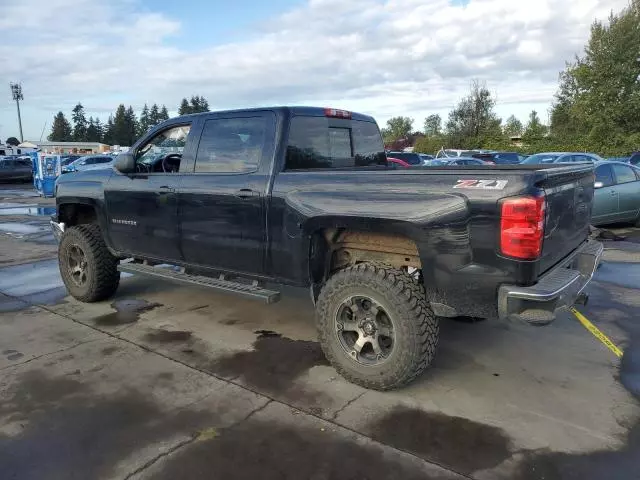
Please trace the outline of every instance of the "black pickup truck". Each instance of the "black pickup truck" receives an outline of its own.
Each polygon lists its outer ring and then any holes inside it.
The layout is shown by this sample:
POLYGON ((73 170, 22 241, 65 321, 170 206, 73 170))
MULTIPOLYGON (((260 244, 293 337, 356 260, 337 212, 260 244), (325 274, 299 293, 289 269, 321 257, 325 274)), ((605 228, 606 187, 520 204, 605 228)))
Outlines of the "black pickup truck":
POLYGON ((348 380, 370 388, 391 390, 416 378, 434 359, 439 333, 439 318, 464 315, 522 320, 536 325, 551 322, 558 311, 585 297, 583 290, 601 259, 602 245, 588 240, 594 185, 592 165, 440 167, 396 170, 388 167, 379 128, 371 117, 341 110, 304 107, 279 107, 186 115, 166 121, 139 140, 128 153, 119 156, 113 169, 73 173, 59 178, 56 186, 57 214, 51 225, 58 240, 60 273, 70 294, 85 303, 106 299, 115 293, 122 271, 215 288, 272 302, 279 298, 279 292, 265 288, 265 282, 309 288, 315 306, 319 340, 328 359, 348 380))

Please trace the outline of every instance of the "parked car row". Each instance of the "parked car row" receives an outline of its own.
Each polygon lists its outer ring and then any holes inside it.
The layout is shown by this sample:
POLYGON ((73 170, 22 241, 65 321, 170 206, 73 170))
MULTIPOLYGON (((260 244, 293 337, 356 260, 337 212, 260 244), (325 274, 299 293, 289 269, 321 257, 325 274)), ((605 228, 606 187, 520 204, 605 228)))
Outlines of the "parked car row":
POLYGON ((532 155, 525 159, 522 163, 527 164, 538 164, 561 163, 578 163, 591 162, 593 163, 603 161, 604 159, 596 154, 579 152, 549 152, 547 153, 541 153, 532 155))
POLYGON ((454 150, 441 150, 436 158, 420 161, 419 154, 403 152, 387 152, 389 167, 394 169, 451 166, 485 166, 489 167, 502 164, 519 164, 538 165, 593 162, 595 169, 595 188, 592 224, 597 226, 620 222, 630 222, 640 227, 640 152, 620 161, 606 160, 595 154, 579 152, 550 152, 531 155, 521 161, 518 154, 514 152, 497 152, 454 150), (447 153, 451 156, 446 156, 440 152, 447 153))

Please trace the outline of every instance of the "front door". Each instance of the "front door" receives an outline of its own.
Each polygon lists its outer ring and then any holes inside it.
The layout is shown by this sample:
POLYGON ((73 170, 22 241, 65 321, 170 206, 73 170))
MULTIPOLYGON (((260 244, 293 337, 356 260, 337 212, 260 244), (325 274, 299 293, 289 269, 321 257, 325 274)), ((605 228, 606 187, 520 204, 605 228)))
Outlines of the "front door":
POLYGON ((178 200, 177 195, 184 168, 192 164, 193 150, 190 122, 167 127, 139 145, 133 151, 136 161, 136 173, 130 174, 114 173, 105 188, 105 198, 109 235, 112 246, 120 252, 133 255, 138 255, 169 261, 181 261, 179 241, 178 200))
POLYGON ((640 208, 640 183, 632 167, 625 165, 613 163, 612 166, 616 183, 616 189, 618 194, 619 202, 618 208, 620 221, 635 221, 638 216, 638 211, 640 208))
POLYGON ((618 194, 613 175, 611 165, 607 164, 602 164, 595 169, 596 178, 595 183, 599 187, 595 189, 592 214, 592 224, 596 225, 600 225, 617 221, 618 217, 618 194))
POLYGON ((275 135, 275 116, 271 111, 239 114, 212 116, 205 120, 198 146, 193 173, 185 174, 179 189, 179 214, 181 221, 181 247, 186 262, 216 269, 258 275, 263 275, 266 244, 266 208, 269 178, 269 169, 274 155, 275 135))

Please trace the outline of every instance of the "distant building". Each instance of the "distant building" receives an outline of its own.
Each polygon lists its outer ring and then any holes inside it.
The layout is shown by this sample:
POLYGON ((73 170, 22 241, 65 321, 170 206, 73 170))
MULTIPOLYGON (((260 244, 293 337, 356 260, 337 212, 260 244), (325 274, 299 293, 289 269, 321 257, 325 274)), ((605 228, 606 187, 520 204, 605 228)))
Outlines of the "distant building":
POLYGON ((16 146, 7 144, 7 145, 0 143, 0 156, 24 155, 38 150, 37 146, 32 144, 28 142, 24 142, 16 146))
POLYGON ((112 149, 109 145, 97 142, 65 142, 43 141, 38 142, 32 142, 37 145, 43 153, 60 154, 88 154, 107 153, 112 149))

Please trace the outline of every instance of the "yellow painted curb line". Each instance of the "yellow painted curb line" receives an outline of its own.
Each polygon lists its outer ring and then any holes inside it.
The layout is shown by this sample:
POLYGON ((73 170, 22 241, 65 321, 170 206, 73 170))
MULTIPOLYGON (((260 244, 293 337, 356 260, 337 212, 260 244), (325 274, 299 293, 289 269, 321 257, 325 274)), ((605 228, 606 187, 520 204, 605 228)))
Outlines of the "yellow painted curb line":
POLYGON ((608 348, 618 357, 623 357, 623 352, 612 341, 576 309, 572 307, 570 310, 586 329, 590 332, 608 348))

